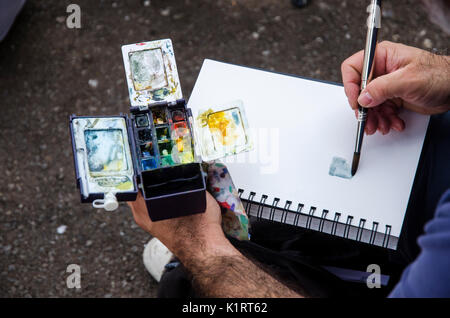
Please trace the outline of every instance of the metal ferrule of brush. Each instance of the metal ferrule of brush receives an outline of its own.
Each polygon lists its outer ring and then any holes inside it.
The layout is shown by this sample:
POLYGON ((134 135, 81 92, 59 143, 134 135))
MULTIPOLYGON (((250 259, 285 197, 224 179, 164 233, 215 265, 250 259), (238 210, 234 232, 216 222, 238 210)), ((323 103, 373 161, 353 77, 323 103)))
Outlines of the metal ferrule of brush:
POLYGON ((360 153, 361 151, 362 141, 363 141, 365 125, 366 121, 365 120, 359 121, 358 120, 357 134, 354 153, 360 153))

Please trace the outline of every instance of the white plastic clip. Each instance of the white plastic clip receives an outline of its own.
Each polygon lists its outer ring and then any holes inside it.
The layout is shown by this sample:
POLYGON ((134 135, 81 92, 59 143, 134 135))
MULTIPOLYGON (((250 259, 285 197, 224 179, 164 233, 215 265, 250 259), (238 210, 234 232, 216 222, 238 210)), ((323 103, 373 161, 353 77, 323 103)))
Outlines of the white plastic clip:
POLYGON ((104 199, 97 199, 93 201, 92 206, 95 208, 102 208, 106 210, 107 211, 113 211, 117 209, 119 205, 119 204, 116 197, 114 193, 106 193, 104 197, 104 199))

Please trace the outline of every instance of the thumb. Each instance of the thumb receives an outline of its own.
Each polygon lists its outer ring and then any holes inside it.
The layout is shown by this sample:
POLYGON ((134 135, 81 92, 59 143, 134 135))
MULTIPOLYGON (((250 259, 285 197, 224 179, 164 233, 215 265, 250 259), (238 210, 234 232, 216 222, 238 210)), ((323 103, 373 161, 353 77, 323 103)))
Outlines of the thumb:
POLYGON ((363 107, 372 107, 377 106, 381 104, 387 100, 396 97, 400 97, 403 90, 403 86, 401 73, 400 69, 391 73, 373 79, 361 93, 358 99, 358 103, 363 107))

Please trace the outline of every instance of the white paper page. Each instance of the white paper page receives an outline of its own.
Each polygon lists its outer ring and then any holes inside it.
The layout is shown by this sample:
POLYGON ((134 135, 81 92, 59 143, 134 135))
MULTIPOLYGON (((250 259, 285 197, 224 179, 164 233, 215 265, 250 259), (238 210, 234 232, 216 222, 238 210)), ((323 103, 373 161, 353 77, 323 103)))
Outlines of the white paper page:
POLYGON ((379 222, 378 231, 384 233, 386 224, 392 226, 391 235, 399 237, 425 135, 429 117, 405 111, 400 114, 406 123, 406 130, 400 133, 391 131, 388 135, 383 136, 379 133, 364 138, 361 159, 358 171, 352 179, 345 179, 328 175, 333 156, 345 158, 351 164, 354 148, 357 123, 353 112, 348 105, 343 87, 209 60, 205 60, 188 104, 195 118, 199 110, 239 99, 243 101, 249 125, 253 133, 255 147, 252 151, 223 159, 229 169, 236 187, 244 189, 247 196, 251 190, 257 193, 255 200, 259 200, 262 194, 269 195, 267 203, 271 204, 275 196, 281 199, 279 206, 283 207, 286 200, 293 201, 292 209, 296 209, 298 203, 304 203, 306 213, 311 205, 317 208, 316 215, 320 216, 323 209, 330 210, 329 218, 333 218, 335 211, 342 214, 340 221, 345 223, 348 214, 354 217, 352 224, 358 226, 360 217, 367 220, 365 227, 370 229, 373 222, 379 222))

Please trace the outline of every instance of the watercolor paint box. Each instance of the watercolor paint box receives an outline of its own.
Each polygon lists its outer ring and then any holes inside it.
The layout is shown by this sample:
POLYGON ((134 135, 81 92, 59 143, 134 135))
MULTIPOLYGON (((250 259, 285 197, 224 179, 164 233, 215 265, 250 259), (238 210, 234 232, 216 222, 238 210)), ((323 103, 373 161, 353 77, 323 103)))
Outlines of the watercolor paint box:
POLYGON ((204 212, 206 205, 206 184, 201 165, 202 160, 209 161, 251 149, 251 142, 247 133, 248 127, 242 103, 238 101, 219 107, 210 108, 198 115, 195 121, 182 95, 172 44, 169 39, 122 46, 122 51, 131 105, 130 115, 106 116, 70 116, 70 125, 77 183, 83 203, 91 202, 94 207, 115 210, 118 206, 118 201, 135 201, 139 189, 145 200, 150 218, 154 221, 204 212))

